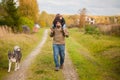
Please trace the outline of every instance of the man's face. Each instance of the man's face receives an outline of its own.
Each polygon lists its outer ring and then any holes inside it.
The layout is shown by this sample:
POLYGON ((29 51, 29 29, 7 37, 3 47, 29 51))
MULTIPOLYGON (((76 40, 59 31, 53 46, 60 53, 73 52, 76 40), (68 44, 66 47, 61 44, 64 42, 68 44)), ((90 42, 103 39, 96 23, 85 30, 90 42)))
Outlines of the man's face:
POLYGON ((61 27, 61 23, 59 22, 57 22, 56 25, 58 28, 61 27))

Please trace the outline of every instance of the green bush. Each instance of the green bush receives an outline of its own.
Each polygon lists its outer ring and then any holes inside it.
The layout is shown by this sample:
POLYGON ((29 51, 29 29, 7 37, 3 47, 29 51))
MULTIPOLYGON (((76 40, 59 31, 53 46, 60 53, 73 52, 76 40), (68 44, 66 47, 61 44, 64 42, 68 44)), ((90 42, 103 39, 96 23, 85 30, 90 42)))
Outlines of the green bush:
POLYGON ((0 19, 0 25, 5 25, 6 24, 4 19, 0 19))
POLYGON ((29 19, 30 18, 25 17, 21 17, 20 19, 21 27, 23 25, 27 25, 30 29, 31 31, 34 25, 34 21, 29 19))
POLYGON ((95 34, 99 35, 100 33, 99 29, 97 27, 89 25, 86 25, 85 28, 85 33, 88 34, 95 34))

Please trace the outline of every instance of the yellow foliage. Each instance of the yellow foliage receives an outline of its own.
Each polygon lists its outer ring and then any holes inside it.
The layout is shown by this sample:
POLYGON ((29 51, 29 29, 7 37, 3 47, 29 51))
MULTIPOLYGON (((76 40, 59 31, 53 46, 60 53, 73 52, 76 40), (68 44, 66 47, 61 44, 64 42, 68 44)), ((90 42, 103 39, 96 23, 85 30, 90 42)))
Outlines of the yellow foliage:
POLYGON ((45 21, 40 21, 41 28, 42 27, 46 27, 46 25, 45 21))

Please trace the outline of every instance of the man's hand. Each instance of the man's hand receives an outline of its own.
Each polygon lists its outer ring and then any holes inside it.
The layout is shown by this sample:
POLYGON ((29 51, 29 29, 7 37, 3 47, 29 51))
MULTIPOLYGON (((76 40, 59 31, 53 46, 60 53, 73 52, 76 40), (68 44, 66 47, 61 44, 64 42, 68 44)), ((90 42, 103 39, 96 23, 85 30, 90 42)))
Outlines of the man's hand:
POLYGON ((68 38, 69 36, 70 35, 66 35, 64 36, 68 38))
POLYGON ((50 32, 53 33, 53 29, 51 28, 50 27, 50 32))
POLYGON ((68 39, 69 35, 69 34, 66 28, 63 29, 65 37, 67 37, 68 39))
POLYGON ((54 29, 52 28, 50 28, 50 37, 53 37, 54 35, 54 29))

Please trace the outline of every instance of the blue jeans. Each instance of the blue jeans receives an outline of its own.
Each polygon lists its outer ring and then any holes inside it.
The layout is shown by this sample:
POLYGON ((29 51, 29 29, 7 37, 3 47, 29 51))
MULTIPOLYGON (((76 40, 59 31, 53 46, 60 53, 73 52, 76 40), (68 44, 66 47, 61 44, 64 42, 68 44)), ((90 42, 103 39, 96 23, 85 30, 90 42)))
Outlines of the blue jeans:
POLYGON ((65 45, 63 44, 53 44, 53 49, 54 57, 55 67, 60 67, 58 66, 63 65, 64 61, 65 53, 65 45), (60 57, 60 63, 59 65, 58 54, 60 57))

